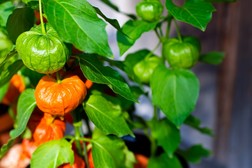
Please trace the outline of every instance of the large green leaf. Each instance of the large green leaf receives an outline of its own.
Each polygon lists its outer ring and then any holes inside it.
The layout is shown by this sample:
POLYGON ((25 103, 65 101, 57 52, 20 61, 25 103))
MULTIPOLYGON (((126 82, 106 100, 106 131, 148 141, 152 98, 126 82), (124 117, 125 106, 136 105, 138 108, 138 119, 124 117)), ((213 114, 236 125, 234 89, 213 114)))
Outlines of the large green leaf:
POLYGON ((147 32, 155 28, 157 24, 157 22, 155 22, 151 23, 140 20, 130 20, 124 24, 121 30, 117 32, 117 39, 120 52, 120 55, 123 55, 135 42, 144 32, 147 32))
POLYGON ((134 160, 132 160, 133 154, 128 149, 123 141, 115 136, 110 135, 108 136, 101 135, 93 138, 92 143, 92 153, 94 164, 96 168, 132 168, 133 166, 134 160))
POLYGON ((103 56, 111 57, 112 53, 108 44, 108 40, 107 35, 105 28, 106 24, 97 16, 94 8, 85 0, 43 0, 45 14, 47 15, 47 18, 50 23, 56 30, 59 34, 62 39, 66 42, 74 44, 75 47, 87 53, 95 53, 99 54, 103 56))
POLYGON ((148 168, 183 168, 177 157, 174 156, 173 158, 170 158, 164 153, 159 156, 153 157, 150 158, 148 164, 148 168))
POLYGON ((196 76, 192 72, 188 70, 178 69, 168 69, 163 65, 159 65, 155 70, 150 81, 150 85, 152 90, 153 97, 152 102, 156 105, 161 109, 171 122, 175 124, 176 126, 180 126, 189 115, 194 109, 198 98, 199 92, 199 82, 196 76))
POLYGON ((109 86, 114 92, 120 95, 129 100, 136 101, 135 97, 132 93, 128 85, 124 81, 119 72, 111 68, 112 67, 105 66, 100 62, 98 57, 94 55, 83 55, 80 59, 80 67, 82 71, 86 78, 94 82, 94 83, 105 84, 109 86))
POLYGON ((29 7, 25 7, 23 8, 16 8, 13 12, 9 17, 7 21, 7 26, 8 35, 12 42, 15 43, 19 35, 24 32, 30 30, 30 28, 34 26, 34 20, 35 18, 33 9, 32 9, 29 7))
POLYGON ((166 119, 165 119, 161 121, 152 121, 151 124, 151 129, 153 137, 157 140, 158 145, 162 147, 168 155, 169 157, 173 157, 173 153, 175 152, 178 147, 180 143, 180 133, 178 129, 170 122, 166 119))
POLYGON ((10 132, 10 135, 12 139, 16 138, 24 132, 26 128, 28 122, 33 111, 36 106, 36 102, 34 94, 34 89, 26 89, 20 96, 18 100, 17 110, 16 125, 15 129, 10 132))
POLYGON ((183 151, 179 151, 180 154, 188 161, 194 163, 199 163, 203 157, 209 157, 211 154, 211 152, 203 147, 202 145, 195 145, 193 146, 188 149, 183 151))
POLYGON ((35 151, 32 156, 31 161, 31 168, 56 168, 61 165, 65 163, 70 163, 71 165, 74 161, 74 154, 72 150, 72 144, 65 140, 66 139, 62 139, 60 140, 53 140, 45 143, 39 146, 35 151))
POLYGON ((0 4, 0 26, 5 27, 7 22, 7 20, 9 16, 12 12, 14 8, 14 4, 13 6, 12 2, 8 2, 10 1, 0 4))
POLYGON ((206 28, 208 23, 209 23, 212 18, 212 12, 216 11, 215 10, 214 6, 209 2, 207 2, 204 0, 186 0, 183 6, 176 6, 173 2, 172 0, 166 0, 166 6, 170 14, 177 20, 190 24, 195 27, 201 29, 199 30, 205 31, 206 28))
POLYGON ((100 129, 105 133, 108 134, 113 134, 118 136, 122 136, 130 134, 132 135, 133 134, 127 124, 122 114, 121 107, 118 105, 114 104, 106 99, 101 95, 91 95, 86 103, 85 102, 84 108, 90 120, 100 129))

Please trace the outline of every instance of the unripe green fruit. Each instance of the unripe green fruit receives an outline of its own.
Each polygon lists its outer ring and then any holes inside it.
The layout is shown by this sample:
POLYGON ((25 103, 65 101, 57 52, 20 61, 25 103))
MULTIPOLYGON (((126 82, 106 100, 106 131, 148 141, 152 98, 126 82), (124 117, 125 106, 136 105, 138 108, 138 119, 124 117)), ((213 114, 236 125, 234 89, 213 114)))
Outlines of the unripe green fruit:
POLYGON ((30 69, 37 72, 45 74, 50 74, 55 72, 61 69, 65 64, 68 59, 68 50, 65 45, 60 39, 57 33, 50 25, 46 25, 46 32, 44 35, 42 32, 41 25, 40 25, 33 28, 29 31, 27 31, 21 34, 18 38, 16 42, 16 49, 24 64, 30 69))
POLYGON ((182 41, 185 42, 189 43, 195 46, 196 48, 197 46, 198 51, 201 51, 201 45, 199 39, 193 36, 184 36, 183 38, 182 36, 182 41))
POLYGON ((199 51, 198 47, 194 44, 187 42, 180 41, 177 39, 173 38, 168 40, 163 43, 163 47, 162 52, 163 55, 167 60, 171 67, 176 68, 190 68, 197 63, 199 56, 199 51))
POLYGON ((153 0, 151 1, 143 1, 138 3, 136 7, 136 9, 137 15, 145 21, 152 22, 159 20, 160 17, 163 11, 163 5, 157 0, 153 0))
POLYGON ((133 70, 136 76, 140 81, 140 82, 145 83, 149 83, 151 76, 153 73, 155 69, 158 65, 162 63, 162 61, 159 57, 155 56, 150 56, 152 57, 147 57, 143 60, 137 63, 133 68, 133 70))

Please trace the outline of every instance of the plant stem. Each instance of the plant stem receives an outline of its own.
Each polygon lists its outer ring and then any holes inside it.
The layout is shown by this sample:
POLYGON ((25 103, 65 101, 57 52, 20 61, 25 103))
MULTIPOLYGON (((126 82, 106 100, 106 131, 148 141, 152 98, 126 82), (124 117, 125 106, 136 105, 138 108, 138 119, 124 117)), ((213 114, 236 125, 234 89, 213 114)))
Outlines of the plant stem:
POLYGON ((43 0, 39 0, 39 11, 40 15, 41 29, 43 34, 46 34, 46 30, 45 30, 43 18, 42 9, 42 2, 41 1, 43 0))
POLYGON ((88 157, 88 155, 87 146, 85 142, 84 142, 82 146, 83 146, 84 159, 86 164, 87 168, 90 168, 88 157))
POLYGON ((161 37, 157 30, 158 29, 155 29, 155 33, 157 36, 160 41, 161 39, 161 37))
POLYGON ((167 26, 166 31, 166 35, 165 35, 167 39, 169 38, 171 25, 172 17, 171 18, 168 14, 167 21, 167 26))
POLYGON ((81 121, 78 122, 76 122, 73 124, 75 133, 75 144, 79 154, 82 154, 81 145, 79 140, 81 136, 80 131, 82 122, 81 124, 81 121))
POLYGON ((176 30, 179 41, 182 42, 182 38, 181 35, 178 24, 176 20, 174 20, 176 30))
POLYGON ((61 77, 59 73, 60 72, 56 72, 56 77, 57 83, 61 83, 61 77))
POLYGON ((161 42, 160 40, 153 50, 151 50, 145 58, 147 58, 153 55, 153 54, 158 48, 161 43, 161 42))
POLYGON ((155 105, 154 107, 153 116, 153 120, 159 121, 157 120, 159 120, 158 109, 155 105))

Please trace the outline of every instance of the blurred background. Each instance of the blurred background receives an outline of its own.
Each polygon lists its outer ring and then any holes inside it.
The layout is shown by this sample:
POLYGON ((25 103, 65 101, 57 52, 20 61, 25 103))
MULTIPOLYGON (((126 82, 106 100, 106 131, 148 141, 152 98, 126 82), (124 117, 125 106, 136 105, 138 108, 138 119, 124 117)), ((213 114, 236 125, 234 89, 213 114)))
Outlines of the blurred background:
MULTIPOLYGON (((189 146, 193 144, 201 144, 205 147, 212 150, 213 156, 196 165, 191 165, 192 168, 251 168, 252 166, 252 112, 252 76, 249 75, 252 70, 252 24, 251 20, 252 14, 252 0, 244 0, 233 3, 215 3, 216 11, 213 15, 212 21, 210 22, 206 31, 202 32, 186 24, 181 24, 181 30, 183 35, 194 35, 201 39, 202 45, 202 54, 211 51, 221 51, 225 53, 225 58, 223 63, 219 66, 208 65, 199 63, 193 70, 200 79, 201 87, 200 96, 195 110, 193 114, 201 119, 203 125, 214 130, 214 137, 209 137, 201 134, 185 126, 181 128, 183 141, 182 145, 189 146)), ((153 33, 145 33, 124 56, 139 49, 144 48, 153 49, 158 42, 153 33)), ((118 14, 97 1, 89 0, 92 4, 99 7, 109 17, 118 19, 121 26, 129 19, 124 15, 118 14)), ((135 13, 135 5, 140 1, 122 1, 110 0, 119 7, 120 10, 126 13, 135 13)), ((125 57, 119 57, 119 53, 116 41, 116 30, 109 26, 107 28, 109 35, 110 44, 117 59, 122 59, 125 57)), ((148 118, 152 116, 151 112, 152 110, 143 96, 140 100, 142 105, 137 106, 137 113, 144 115, 148 118)), ((155 54, 161 54, 159 49, 155 54)), ((175 35, 175 29, 173 34, 175 35)))

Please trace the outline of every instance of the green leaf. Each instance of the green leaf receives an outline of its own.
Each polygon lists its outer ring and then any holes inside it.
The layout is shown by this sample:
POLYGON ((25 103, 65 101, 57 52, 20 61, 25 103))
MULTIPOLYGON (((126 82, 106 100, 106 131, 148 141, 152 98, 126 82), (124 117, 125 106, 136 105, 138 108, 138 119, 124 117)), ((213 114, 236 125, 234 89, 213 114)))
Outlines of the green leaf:
POLYGON ((155 70, 150 81, 150 85, 152 90, 153 97, 152 99, 153 103, 159 107, 164 113, 170 121, 179 127, 194 109, 198 98, 199 92, 199 82, 197 78, 191 71, 182 69, 168 69, 163 65, 159 65, 155 70))
POLYGON ((203 157, 209 157, 211 154, 211 152, 203 147, 202 145, 195 145, 193 146, 188 149, 184 151, 179 151, 179 152, 184 158, 190 162, 195 163, 199 163, 203 157))
POLYGON ((105 17, 107 16, 103 14, 99 8, 94 7, 95 11, 96 9, 97 14, 99 14, 103 19, 109 23, 115 28, 118 30, 120 30, 121 29, 119 23, 116 19, 111 19, 107 17, 105 17))
POLYGON ((82 71, 86 78, 94 82, 94 83, 105 84, 109 86, 114 92, 122 96, 127 99, 132 101, 136 101, 135 97, 132 93, 128 85, 124 81, 119 72, 111 68, 112 67, 105 66, 100 62, 98 57, 94 55, 82 55, 82 57, 80 57, 80 67, 82 71))
POLYGON ((155 22, 151 23, 140 20, 130 20, 124 24, 121 30, 117 32, 117 39, 120 52, 120 55, 123 55, 135 42, 144 32, 147 32, 154 29, 156 27, 157 23, 158 22, 155 22))
POLYGON ((129 134, 133 135, 122 114, 121 107, 118 105, 116 105, 111 102, 107 100, 101 95, 91 95, 86 103, 85 102, 84 108, 90 120, 100 129, 105 133, 108 134, 113 134, 119 136, 129 135, 129 134))
POLYGON ((120 12, 119 11, 119 8, 115 5, 109 0, 101 0, 101 1, 116 11, 120 12))
POLYGON ((183 168, 177 157, 174 156, 173 158, 170 158, 164 153, 159 156, 155 157, 151 157, 149 160, 148 164, 148 168, 183 168))
POLYGON ((38 0, 23 0, 21 1, 27 4, 31 2, 38 2, 38 0))
POLYGON ((128 168, 133 167, 132 164, 132 155, 133 155, 128 149, 125 144, 121 139, 111 135, 107 136, 103 136, 101 135, 93 138, 92 143, 92 154, 95 168, 128 168))
POLYGON ((202 62, 210 64, 217 65, 221 63, 224 59, 224 54, 223 52, 219 52, 213 51, 214 52, 210 52, 206 54, 200 56, 199 60, 202 62))
POLYGON ((128 54, 125 59, 123 63, 124 63, 124 69, 128 76, 134 80, 134 81, 139 82, 139 80, 135 74, 133 70, 133 67, 139 62, 145 58, 150 52, 149 50, 143 49, 144 50, 140 50, 133 53, 128 54))
POLYGON ((169 157, 173 157, 173 153, 175 152, 178 147, 180 143, 181 138, 180 137, 180 133, 178 129, 171 123, 166 119, 165 119, 161 121, 152 121, 151 124, 151 128, 152 134, 155 139, 157 139, 157 144, 163 148, 168 155, 169 157))
POLYGON ((86 52, 87 53, 96 53, 103 56, 112 57, 112 53, 108 44, 108 38, 105 29, 106 23, 97 16, 94 8, 85 0, 44 0, 44 10, 46 15, 49 22, 55 29, 63 40, 68 43, 72 43, 78 49, 86 52))
POLYGON ((101 2, 102 2, 114 10, 129 17, 130 18, 135 20, 137 18, 135 14, 131 14, 125 13, 119 10, 119 8, 113 3, 109 0, 101 0, 101 2))
POLYGON ((24 132, 27 124, 32 112, 36 105, 34 94, 34 90, 32 89, 26 89, 20 96, 18 102, 17 112, 16 123, 16 128, 10 132, 10 134, 11 138, 9 139, 7 143, 2 146, 0 152, 0 158, 2 158, 5 154, 12 146, 14 144, 14 140, 24 132))
POLYGON ((209 135, 211 136, 213 135, 213 131, 209 128, 205 127, 201 127, 201 123, 200 119, 199 119, 194 116, 190 115, 185 121, 185 124, 188 125, 197 130, 203 134, 209 135))
POLYGON ((0 66, 0 87, 7 83, 16 72, 17 74, 17 71, 23 67, 23 63, 22 60, 16 60, 16 56, 14 56, 7 60, 3 63, 0 66))
POLYGON ((199 30, 205 31, 206 28, 208 23, 209 23, 212 18, 212 12, 216 11, 215 10, 214 6, 209 2, 207 2, 204 0, 186 0, 183 6, 180 7, 175 5, 172 0, 166 0, 166 6, 170 14, 177 20, 190 24, 195 27, 201 29, 199 30))
POLYGON ((7 143, 2 146, 1 145, 0 154, 0 158, 2 158, 10 148, 14 145, 14 140, 16 139, 11 139, 13 138, 9 139, 7 143))
POLYGON ((0 53, 1 54, 0 57, 0 66, 1 68, 4 64, 9 65, 9 64, 14 62, 14 61, 18 59, 18 56, 17 51, 13 50, 11 51, 10 51, 6 54, 4 54, 0 53), (11 62, 7 64, 6 63, 6 62, 11 62))
POLYGON ((35 151, 32 156, 31 161, 31 168, 56 168, 61 165, 65 163, 68 163, 73 164, 74 160, 74 154, 72 150, 72 144, 65 140, 66 139, 61 139, 59 140, 53 140, 45 143, 39 146, 35 151))
POLYGON ((7 22, 7 20, 10 14, 11 14, 14 9, 14 4, 13 6, 12 2, 7 1, 7 2, 0 4, 0 27, 5 27, 7 22))
POLYGON ((32 9, 29 7, 26 7, 22 8, 16 8, 9 17, 7 21, 7 25, 6 25, 8 33, 8 35, 10 39, 13 43, 15 43, 18 36, 22 33, 26 31, 30 30, 30 28, 34 26, 34 20, 35 18, 33 9, 32 9))
POLYGON ((34 94, 34 89, 27 89, 23 92, 22 92, 18 100, 17 108, 17 112, 16 123, 15 122, 16 128, 10 132, 10 135, 12 139, 16 138, 22 134, 25 130, 28 122, 33 111, 36 106, 36 102, 34 94))
POLYGON ((0 87, 0 102, 1 102, 8 90, 9 84, 10 83, 8 83, 4 84, 4 85, 0 87))

